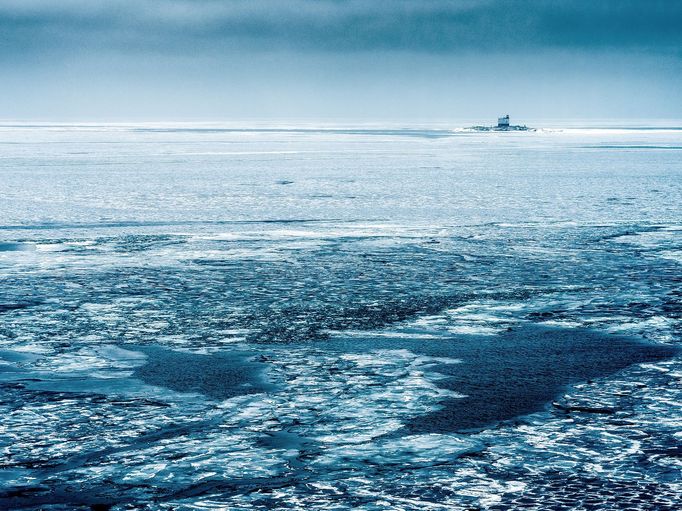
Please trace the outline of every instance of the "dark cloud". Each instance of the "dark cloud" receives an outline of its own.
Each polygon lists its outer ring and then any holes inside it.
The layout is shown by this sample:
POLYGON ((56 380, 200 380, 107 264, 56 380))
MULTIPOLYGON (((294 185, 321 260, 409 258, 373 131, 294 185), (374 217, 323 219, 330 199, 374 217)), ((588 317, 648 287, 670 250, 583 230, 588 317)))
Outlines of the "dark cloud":
POLYGON ((678 52, 682 45, 682 2, 674 0, 557 0, 553 1, 427 0, 114 0, 100 2, 93 0, 5 0, 0 5, 0 35, 3 52, 108 49, 130 51, 206 52, 230 49, 287 49, 335 52, 358 51, 408 51, 434 53, 465 51, 524 51, 538 49, 557 49, 639 51, 661 53, 678 52))
POLYGON ((487 119, 504 110, 539 117, 681 117, 682 109, 682 1, 674 0, 89 0, 0 0, 0 118, 202 118, 295 117, 424 118, 461 117, 487 119))

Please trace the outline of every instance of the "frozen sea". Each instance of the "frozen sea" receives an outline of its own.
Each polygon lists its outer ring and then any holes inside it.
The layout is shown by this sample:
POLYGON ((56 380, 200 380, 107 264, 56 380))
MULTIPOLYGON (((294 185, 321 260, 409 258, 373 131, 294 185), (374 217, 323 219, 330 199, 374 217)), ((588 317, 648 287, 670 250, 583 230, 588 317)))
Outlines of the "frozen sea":
POLYGON ((530 132, 480 133, 444 126, 259 126, 204 124, 4 124, 0 125, 0 509, 290 510, 586 510, 590 509, 675 510, 682 504, 682 241, 682 127, 551 127, 530 132))

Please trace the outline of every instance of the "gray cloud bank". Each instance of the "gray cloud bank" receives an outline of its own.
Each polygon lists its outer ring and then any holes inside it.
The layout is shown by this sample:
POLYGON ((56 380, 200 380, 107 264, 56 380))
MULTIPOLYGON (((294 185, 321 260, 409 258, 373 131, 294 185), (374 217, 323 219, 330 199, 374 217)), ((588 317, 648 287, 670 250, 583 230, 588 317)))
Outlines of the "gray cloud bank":
POLYGON ((28 54, 36 51, 109 49, 128 51, 159 51, 178 52, 256 49, 266 50, 277 49, 315 50, 331 52, 362 51, 408 51, 434 53, 461 51, 513 51, 541 49, 614 50, 678 54, 682 45, 682 2, 675 0, 554 0, 540 1, 518 0, 215 0, 5 0, 0 3, 0 36, 4 54, 28 54))
POLYGON ((487 119, 506 111, 537 117, 619 117, 623 118, 682 117, 682 1, 674 0, 75 0, 0 0, 0 118, 93 118, 295 118, 454 118, 487 119))

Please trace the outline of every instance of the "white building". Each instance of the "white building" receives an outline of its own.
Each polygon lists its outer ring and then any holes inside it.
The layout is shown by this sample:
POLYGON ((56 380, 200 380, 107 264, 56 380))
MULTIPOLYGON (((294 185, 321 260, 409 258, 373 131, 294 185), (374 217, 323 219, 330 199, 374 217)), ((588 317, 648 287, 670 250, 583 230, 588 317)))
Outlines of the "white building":
POLYGON ((498 119, 498 128, 507 128, 510 126, 510 122, 509 115, 504 115, 506 116, 500 117, 498 119))

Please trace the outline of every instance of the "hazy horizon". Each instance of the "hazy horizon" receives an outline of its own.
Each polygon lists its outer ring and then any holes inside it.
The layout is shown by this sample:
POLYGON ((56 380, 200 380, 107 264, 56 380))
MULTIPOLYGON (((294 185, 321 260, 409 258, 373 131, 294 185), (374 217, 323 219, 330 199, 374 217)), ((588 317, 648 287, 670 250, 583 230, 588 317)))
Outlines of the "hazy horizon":
POLYGON ((3 80, 0 89, 0 118, 35 120, 133 120, 332 119, 423 121, 469 119, 490 123, 495 115, 508 112, 518 119, 682 119, 682 34, 682 4, 668 1, 646 2, 531 2, 381 0, 374 2, 319 0, 271 1, 166 0, 94 2, 70 0, 56 4, 43 0, 10 1, 0 4, 3 80))
MULTIPOLYGON (((189 129, 211 129, 245 131, 274 130, 292 131, 325 130, 332 131, 354 129, 371 131, 394 130, 450 130, 454 132, 477 126, 495 126, 498 116, 509 112, 501 111, 479 118, 426 119, 422 118, 381 118, 371 119, 335 117, 292 117, 188 118, 122 117, 78 118, 61 117, 49 118, 0 118, 0 128, 55 127, 93 128, 98 127, 131 128, 148 126, 168 130, 178 127, 189 129)), ((682 118, 572 118, 554 119, 530 118, 509 114, 512 124, 523 125, 536 130, 665 130, 682 131, 682 118)))

